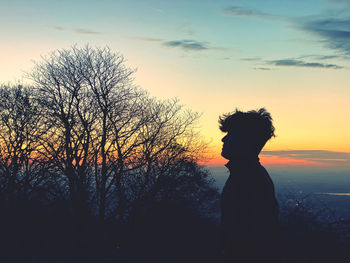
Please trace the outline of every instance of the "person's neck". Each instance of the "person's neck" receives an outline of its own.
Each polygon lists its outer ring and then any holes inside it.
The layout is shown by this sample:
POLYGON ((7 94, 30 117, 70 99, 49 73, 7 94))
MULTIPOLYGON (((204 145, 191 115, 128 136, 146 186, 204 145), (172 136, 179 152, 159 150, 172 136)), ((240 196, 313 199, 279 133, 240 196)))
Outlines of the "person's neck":
POLYGON ((229 159, 229 161, 225 166, 229 168, 230 170, 230 167, 245 166, 259 163, 259 159, 258 155, 253 154, 251 155, 246 155, 238 156, 234 156, 229 159))

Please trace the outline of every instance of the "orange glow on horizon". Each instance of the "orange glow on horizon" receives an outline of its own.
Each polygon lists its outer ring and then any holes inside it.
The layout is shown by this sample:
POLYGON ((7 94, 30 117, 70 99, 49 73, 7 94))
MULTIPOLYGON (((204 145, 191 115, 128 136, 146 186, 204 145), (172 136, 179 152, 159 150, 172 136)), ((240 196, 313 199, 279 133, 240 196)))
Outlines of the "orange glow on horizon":
MULTIPOLYGON (((321 167, 331 166, 329 164, 315 161, 296 159, 297 158, 292 158, 273 156, 261 155, 260 157, 259 155, 261 165, 276 166, 295 166, 310 167, 314 166, 321 167)), ((202 162, 200 162, 201 165, 214 166, 222 166, 224 165, 229 161, 225 159, 221 157, 222 158, 217 158, 202 162)))

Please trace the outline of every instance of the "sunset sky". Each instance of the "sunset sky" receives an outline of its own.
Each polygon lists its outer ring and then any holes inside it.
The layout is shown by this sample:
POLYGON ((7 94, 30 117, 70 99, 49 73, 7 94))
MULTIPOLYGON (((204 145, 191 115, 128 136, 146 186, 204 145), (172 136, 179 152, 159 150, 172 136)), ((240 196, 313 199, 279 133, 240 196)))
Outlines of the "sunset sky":
POLYGON ((164 99, 176 97, 188 108, 203 113, 198 126, 209 143, 213 158, 210 163, 220 164, 226 162, 220 155, 222 133, 218 129, 218 116, 236 109, 247 110, 264 107, 272 114, 277 136, 265 146, 262 163, 271 165, 310 166, 329 166, 350 167, 350 0, 265 0, 247 1, 231 0, 180 0, 174 1, 130 0, 120 1, 116 0, 84 1, 0 0, 0 83, 26 81, 22 74, 33 66, 32 60, 39 60, 40 56, 61 48, 68 48, 72 45, 108 46, 126 57, 128 66, 136 68, 135 83, 149 91, 153 95, 164 99))

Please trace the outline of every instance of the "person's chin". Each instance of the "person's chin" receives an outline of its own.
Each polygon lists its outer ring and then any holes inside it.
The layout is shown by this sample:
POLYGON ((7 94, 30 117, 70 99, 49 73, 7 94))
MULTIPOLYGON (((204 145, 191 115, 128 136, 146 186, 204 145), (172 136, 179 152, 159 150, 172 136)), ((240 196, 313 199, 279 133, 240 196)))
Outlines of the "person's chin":
POLYGON ((230 158, 229 154, 223 151, 222 150, 221 155, 222 157, 228 160, 230 160, 230 158))

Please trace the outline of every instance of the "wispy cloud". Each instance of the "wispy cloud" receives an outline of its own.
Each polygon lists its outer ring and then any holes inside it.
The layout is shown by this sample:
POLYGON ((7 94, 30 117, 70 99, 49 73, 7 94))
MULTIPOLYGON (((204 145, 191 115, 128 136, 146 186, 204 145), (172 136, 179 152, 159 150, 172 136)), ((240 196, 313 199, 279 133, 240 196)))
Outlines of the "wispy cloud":
POLYGON ((102 32, 90 30, 91 29, 79 28, 68 28, 57 26, 52 26, 50 27, 52 30, 64 32, 69 32, 77 34, 92 35, 97 35, 102 34, 102 32))
POLYGON ((93 35, 102 34, 102 32, 90 30, 88 29, 78 28, 72 29, 73 32, 80 34, 86 34, 91 35, 91 34, 93 35))
POLYGON ((317 19, 309 20, 298 25, 301 29, 308 32, 320 37, 320 41, 324 43, 327 47, 343 53, 350 56, 350 18, 329 18, 321 18, 317 19))
POLYGON ((277 157, 288 158, 307 161, 314 162, 322 164, 342 166, 350 166, 350 153, 346 152, 340 152, 320 150, 286 150, 282 151, 263 151, 261 155, 268 157, 274 156, 277 157))
POLYGON ((302 67, 315 68, 334 69, 341 69, 345 67, 334 64, 330 64, 317 62, 307 62, 302 60, 292 59, 278 59, 280 60, 275 60, 267 61, 266 63, 277 66, 290 67, 302 67))
MULTIPOLYGON (((343 55, 343 58, 349 59, 350 55, 350 18, 348 12, 344 12, 350 5, 350 0, 328 0, 334 3, 339 3, 338 8, 322 15, 305 17, 289 17, 265 13, 258 10, 246 7, 236 6, 231 6, 221 9, 224 15, 236 17, 248 17, 266 19, 273 21, 283 22, 287 26, 291 26, 299 30, 305 31, 319 38, 319 42, 325 46, 343 55), (341 6, 345 6, 342 9, 341 6)), ((319 67, 320 68, 339 68, 329 64, 318 63, 309 65, 299 64, 293 66, 319 67)), ((331 59, 326 55, 324 59, 331 59)), ((322 60, 321 56, 318 60, 322 60)))
POLYGON ((160 42, 164 41, 164 40, 160 38, 144 37, 127 37, 130 39, 138 40, 142 41, 151 42, 160 42))
POLYGON ((206 43, 197 41, 195 40, 174 40, 170 41, 167 41, 162 43, 163 46, 176 48, 180 48, 184 50, 197 51, 205 50, 209 49, 209 48, 206 43))
POLYGON ((227 49, 223 47, 213 46, 208 43, 209 42, 198 41, 193 39, 171 40, 165 40, 160 38, 146 37, 130 37, 128 38, 133 39, 141 41, 159 43, 161 46, 169 48, 177 48, 186 51, 195 51, 193 52, 208 50, 227 50, 227 49))
POLYGON ((329 59, 338 58, 338 56, 334 55, 325 56, 319 55, 306 55, 296 58, 292 58, 272 60, 264 60, 260 58, 241 58, 240 60, 259 64, 252 69, 259 70, 268 70, 272 69, 263 65, 272 65, 278 67, 302 67, 307 68, 330 69, 343 69, 344 67, 336 64, 324 63, 324 61, 329 59), (308 61, 307 58, 312 58, 320 61, 308 61))
POLYGON ((270 16, 270 14, 267 14, 254 9, 249 8, 245 7, 235 6, 229 6, 222 9, 223 14, 230 16, 242 16, 259 17, 263 17, 270 16))
POLYGON ((271 70, 271 68, 263 67, 255 67, 252 69, 257 70, 267 71, 271 70))
POLYGON ((338 55, 304 55, 302 56, 301 56, 297 59, 312 58, 318 60, 328 60, 340 58, 342 57, 338 55))
POLYGON ((254 57, 256 58, 242 58, 239 60, 246 61, 250 61, 254 62, 258 61, 262 61, 262 59, 258 57, 254 57))
POLYGON ((67 29, 59 26, 53 26, 50 28, 56 31, 67 31, 67 29))

